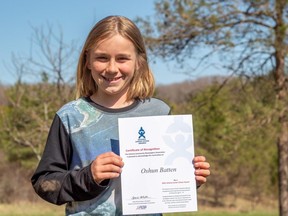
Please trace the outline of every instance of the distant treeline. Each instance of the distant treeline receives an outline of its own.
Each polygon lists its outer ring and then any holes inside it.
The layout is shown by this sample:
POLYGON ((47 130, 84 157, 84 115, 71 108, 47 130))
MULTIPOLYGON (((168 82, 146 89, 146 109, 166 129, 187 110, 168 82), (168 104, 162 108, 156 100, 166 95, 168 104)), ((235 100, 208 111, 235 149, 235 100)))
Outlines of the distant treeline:
MULTIPOLYGON (((209 77, 189 82, 158 86, 156 90, 155 97, 162 99, 172 107, 172 114, 193 114, 195 153, 205 155, 211 164, 211 175, 206 186, 212 189, 208 191, 214 205, 225 205, 224 200, 227 195, 232 195, 236 198, 244 198, 256 203, 260 202, 262 198, 277 198, 277 159, 276 136, 278 128, 276 116, 274 112, 275 97, 270 76, 262 76, 251 79, 235 77, 228 80, 224 77, 209 77)), ((12 186, 8 183, 16 168, 15 164, 21 165, 19 169, 27 170, 24 179, 26 187, 30 187, 29 179, 41 156, 49 128, 56 111, 66 102, 74 99, 75 86, 65 85, 61 86, 51 83, 44 82, 35 84, 18 83, 12 86, 0 86, 0 153, 5 156, 1 158, 0 171, 5 171, 7 175, 2 175, 0 182, 0 202, 9 202, 9 196, 22 197, 17 187, 24 186, 20 183, 12 186)), ((19 171, 20 176, 23 171, 19 171)))

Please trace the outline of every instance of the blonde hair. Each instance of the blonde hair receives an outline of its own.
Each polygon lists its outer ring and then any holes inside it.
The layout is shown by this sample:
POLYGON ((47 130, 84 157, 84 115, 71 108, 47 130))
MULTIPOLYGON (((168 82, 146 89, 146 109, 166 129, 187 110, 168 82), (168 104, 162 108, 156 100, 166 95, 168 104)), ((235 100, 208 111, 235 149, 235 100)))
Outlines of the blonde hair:
POLYGON ((128 92, 127 100, 136 99, 143 99, 151 97, 153 95, 155 86, 154 82, 154 78, 148 64, 147 53, 143 39, 139 29, 132 21, 125 17, 119 16, 109 16, 99 21, 90 32, 82 49, 79 59, 77 69, 76 98, 90 96, 96 92, 97 92, 97 85, 94 81, 91 72, 87 66, 88 51, 97 46, 100 42, 113 36, 118 34, 125 38, 130 40, 134 44, 137 56, 137 68, 131 81, 128 92))

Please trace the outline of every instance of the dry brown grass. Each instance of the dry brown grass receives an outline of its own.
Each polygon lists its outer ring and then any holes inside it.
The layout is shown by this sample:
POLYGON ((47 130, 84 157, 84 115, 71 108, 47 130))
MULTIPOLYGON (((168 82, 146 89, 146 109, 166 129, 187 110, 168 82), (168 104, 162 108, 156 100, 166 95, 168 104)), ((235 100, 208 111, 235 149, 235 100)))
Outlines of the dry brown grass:
POLYGON ((198 202, 199 210, 206 212, 223 212, 240 213, 247 214, 253 212, 260 212, 271 213, 271 215, 275 215, 278 211, 278 200, 274 196, 268 197, 262 196, 261 198, 257 197, 258 198, 252 198, 251 196, 244 198, 246 196, 242 195, 247 193, 242 189, 238 188, 234 194, 227 194, 223 197, 219 198, 219 203, 216 205, 212 195, 213 191, 212 186, 206 185, 198 190, 198 202))
POLYGON ((6 204, 0 204, 0 211, 2 216, 53 216, 61 216, 65 215, 65 209, 64 211, 65 206, 58 206, 45 202, 16 202, 18 203, 6 204))
MULTIPOLYGON (((4 154, 0 155, 0 169, 1 173, 5 173, 4 178, 0 178, 0 216, 56 216, 65 215, 65 206, 58 206, 48 203, 37 196, 33 189, 30 181, 31 173, 24 169, 19 169, 17 164, 8 164, 3 162, 4 154)), ((256 199, 249 196, 249 191, 245 191, 242 189, 237 189, 234 194, 225 194, 225 197, 219 197, 219 201, 216 205, 213 199, 213 189, 208 183, 198 190, 198 202, 199 212, 195 215, 213 215, 209 213, 218 213, 222 216, 220 212, 228 212, 224 215, 236 215, 236 213, 248 215, 253 212, 263 212, 270 216, 273 215, 277 215, 278 207, 277 199, 275 196, 270 198, 266 197, 256 199)), ((262 216, 263 214, 257 214, 262 216)))
MULTIPOLYGON (((37 202, 19 202, 11 204, 0 204, 0 208, 1 216, 61 216, 65 215, 65 211, 64 206, 58 206, 47 203, 43 201, 39 201, 37 202)), ((242 215, 257 216, 278 216, 276 209, 262 209, 260 208, 256 210, 252 211, 244 211, 240 209, 231 208, 231 209, 216 207, 199 206, 198 212, 190 213, 184 213, 166 214, 164 215, 175 216, 191 215, 196 216, 238 216, 242 215)))

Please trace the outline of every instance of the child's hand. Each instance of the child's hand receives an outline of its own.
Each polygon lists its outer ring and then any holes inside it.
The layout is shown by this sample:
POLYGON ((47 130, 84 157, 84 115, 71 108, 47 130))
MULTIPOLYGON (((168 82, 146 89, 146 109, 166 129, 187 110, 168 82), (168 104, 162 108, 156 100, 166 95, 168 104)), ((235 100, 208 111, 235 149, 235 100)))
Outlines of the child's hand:
POLYGON ((193 162, 195 169, 195 176, 197 184, 197 187, 201 186, 203 184, 207 181, 207 178, 210 174, 210 169, 209 171, 210 166, 211 165, 207 162, 205 157, 203 156, 195 156, 193 160, 193 162))
POLYGON ((96 157, 96 159, 92 162, 91 169, 92 174, 94 179, 96 183, 100 184, 103 180, 107 179, 118 178, 120 174, 124 165, 124 164, 121 157, 112 152, 106 152, 96 157))

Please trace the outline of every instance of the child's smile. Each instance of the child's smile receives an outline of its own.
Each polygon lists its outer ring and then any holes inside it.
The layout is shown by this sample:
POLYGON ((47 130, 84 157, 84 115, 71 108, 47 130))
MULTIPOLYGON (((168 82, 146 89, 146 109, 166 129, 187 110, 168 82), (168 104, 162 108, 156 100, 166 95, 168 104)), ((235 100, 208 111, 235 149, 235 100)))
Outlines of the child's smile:
POLYGON ((124 77, 123 76, 119 77, 111 78, 103 76, 102 75, 103 79, 104 79, 108 82, 112 82, 111 83, 118 81, 120 79, 124 79, 124 77))

